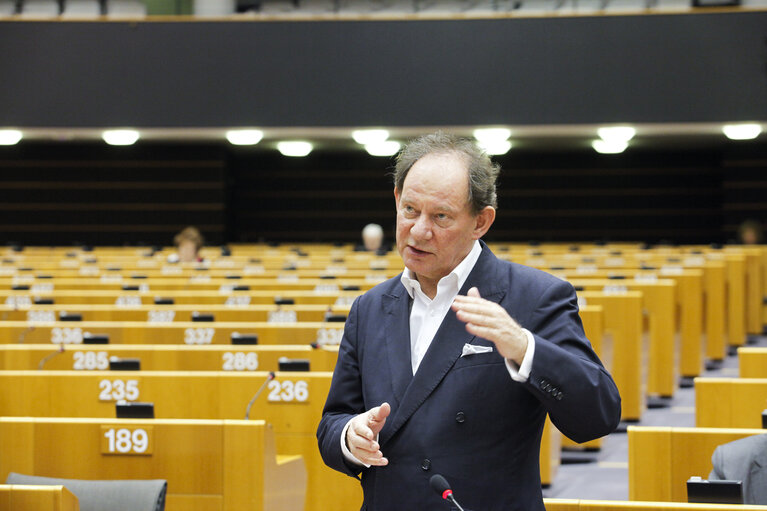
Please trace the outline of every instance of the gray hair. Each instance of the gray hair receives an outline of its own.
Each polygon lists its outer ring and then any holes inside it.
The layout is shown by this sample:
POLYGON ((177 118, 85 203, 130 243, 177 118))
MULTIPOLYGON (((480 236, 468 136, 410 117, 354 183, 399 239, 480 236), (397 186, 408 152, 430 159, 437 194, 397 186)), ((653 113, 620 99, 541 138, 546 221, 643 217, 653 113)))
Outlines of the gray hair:
POLYGON ((471 140, 442 132, 437 132, 421 136, 409 142, 397 156, 395 168, 393 175, 395 187, 398 191, 402 191, 405 179, 412 166, 421 158, 430 154, 456 153, 466 161, 468 170, 468 202, 473 214, 478 214, 487 206, 497 207, 496 181, 500 171, 500 167, 497 163, 493 163, 488 155, 471 140))

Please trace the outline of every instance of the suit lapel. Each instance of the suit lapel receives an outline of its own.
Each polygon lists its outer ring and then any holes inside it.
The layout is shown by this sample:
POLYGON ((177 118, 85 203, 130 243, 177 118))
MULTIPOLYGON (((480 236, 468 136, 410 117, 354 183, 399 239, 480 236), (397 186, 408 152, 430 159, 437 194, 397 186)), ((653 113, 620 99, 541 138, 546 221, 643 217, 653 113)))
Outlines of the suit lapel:
POLYGON ((403 286, 399 285, 392 294, 383 295, 384 319, 384 324, 386 344, 386 350, 393 393, 397 401, 401 402, 406 390, 412 379, 412 375, 409 318, 409 296, 403 286))
MULTIPOLYGON (((378 442, 382 445, 397 432, 436 388, 462 353, 463 345, 472 342, 474 337, 466 331, 465 324, 458 319, 452 308, 445 317, 427 351, 415 375, 409 378, 398 407, 393 416, 381 432, 378 442)), ((497 259, 483 243, 483 251, 469 276, 458 294, 466 294, 469 288, 477 286, 482 297, 500 303, 506 291, 501 288, 496 274, 498 270, 497 259)), ((408 330, 407 355, 408 376, 411 372, 410 365, 409 332, 408 330)), ((400 387, 400 383, 396 381, 398 375, 393 372, 395 389, 400 387)), ((396 342, 391 336, 387 336, 387 342, 396 342)), ((408 319, 408 311, 406 307, 405 313, 408 319)), ((393 354, 389 351, 390 360, 393 354)))

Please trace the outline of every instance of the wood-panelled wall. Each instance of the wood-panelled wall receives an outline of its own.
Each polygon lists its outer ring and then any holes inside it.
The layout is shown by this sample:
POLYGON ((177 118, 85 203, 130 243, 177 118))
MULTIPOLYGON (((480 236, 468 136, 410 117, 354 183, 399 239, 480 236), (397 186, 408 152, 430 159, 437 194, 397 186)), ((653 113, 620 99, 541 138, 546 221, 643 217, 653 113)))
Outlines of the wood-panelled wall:
POLYGON ((749 148, 750 149, 726 155, 723 164, 723 230, 727 239, 737 239, 738 228, 744 220, 749 219, 760 221, 767 228, 767 151, 749 148))
MULTIPOLYGON (((486 238, 493 240, 542 241, 573 240, 622 240, 688 242, 706 243, 722 241, 722 171, 719 154, 711 152, 663 153, 633 152, 618 156, 598 156, 590 150, 576 153, 537 153, 514 150, 497 161, 503 165, 498 192, 499 202, 497 221, 486 238)), ((268 240, 354 240, 367 222, 378 221, 392 237, 395 220, 391 176, 393 159, 367 157, 358 153, 326 153, 299 160, 292 160, 271 155, 243 155, 233 158, 233 179, 237 184, 233 209, 237 224, 234 228, 243 241, 268 240)))
MULTIPOLYGON (((198 225, 210 243, 270 241, 355 241, 366 222, 378 222, 393 239, 395 219, 391 175, 394 158, 375 158, 359 151, 316 151, 306 158, 287 158, 268 148, 241 149, 220 145, 176 145, 140 143, 130 148, 105 147, 100 144, 25 144, 12 148, 0 148, 0 240, 33 244, 120 244, 147 243, 170 244, 174 233, 186 225, 198 225)), ((498 218, 487 239, 516 241, 599 240, 693 243, 722 242, 733 238, 738 225, 746 218, 767 221, 767 144, 750 144, 742 147, 691 151, 648 151, 634 148, 618 156, 599 156, 589 149, 577 152, 531 151, 520 148, 501 158, 498 218)))
POLYGON ((5 242, 14 241, 25 244, 50 245, 64 245, 78 243, 97 245, 150 244, 170 244, 174 234, 187 225, 197 225, 211 243, 221 243, 225 237, 227 193, 225 159, 220 148, 193 146, 174 147, 145 144, 130 148, 72 144, 32 145, 26 143, 17 147, 0 149, 0 237, 5 242))

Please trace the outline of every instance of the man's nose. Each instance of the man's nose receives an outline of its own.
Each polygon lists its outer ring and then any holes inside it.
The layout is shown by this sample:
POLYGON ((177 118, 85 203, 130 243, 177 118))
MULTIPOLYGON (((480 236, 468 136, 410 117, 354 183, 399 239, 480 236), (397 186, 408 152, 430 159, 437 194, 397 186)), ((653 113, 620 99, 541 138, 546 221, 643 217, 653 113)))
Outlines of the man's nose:
POLYGON ((431 239, 432 233, 432 227, 431 222, 426 215, 420 215, 416 220, 410 231, 413 237, 417 240, 427 240, 431 239))

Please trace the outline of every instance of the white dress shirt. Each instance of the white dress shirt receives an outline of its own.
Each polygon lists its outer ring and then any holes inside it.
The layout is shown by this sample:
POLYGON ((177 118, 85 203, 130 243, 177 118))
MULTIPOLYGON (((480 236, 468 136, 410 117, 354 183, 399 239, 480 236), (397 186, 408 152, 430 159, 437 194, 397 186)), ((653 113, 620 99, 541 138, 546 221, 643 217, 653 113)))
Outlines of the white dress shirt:
MULTIPOLYGON (((410 329, 411 367, 415 374, 436 333, 455 299, 478 260, 482 250, 479 241, 475 241, 471 251, 452 271, 438 282, 436 295, 433 300, 423 293, 420 284, 411 270, 406 268, 401 276, 401 281, 413 302, 409 320, 410 329)), ((523 329, 528 341, 528 346, 520 366, 511 360, 505 359, 507 369, 512 379, 519 382, 526 382, 532 366, 535 347, 534 337, 529 331, 523 329)), ((369 467, 352 455, 346 444, 346 435, 351 419, 342 431, 341 446, 343 454, 348 461, 362 466, 369 467)))

